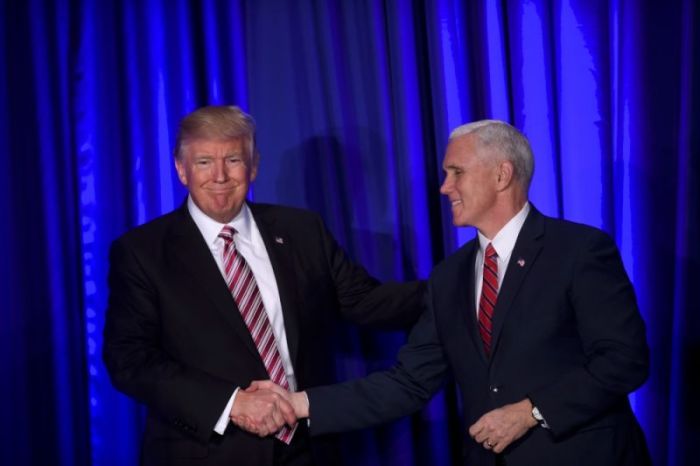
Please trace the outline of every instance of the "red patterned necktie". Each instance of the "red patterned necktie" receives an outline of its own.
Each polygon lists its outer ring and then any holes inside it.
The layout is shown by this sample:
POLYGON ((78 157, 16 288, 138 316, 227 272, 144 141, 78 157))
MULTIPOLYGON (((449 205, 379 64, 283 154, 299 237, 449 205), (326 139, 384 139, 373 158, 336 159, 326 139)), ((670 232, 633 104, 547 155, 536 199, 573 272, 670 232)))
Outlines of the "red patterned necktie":
MULTIPOLYGON (((245 323, 251 334, 271 381, 289 391, 289 386, 277 345, 254 275, 242 255, 238 253, 233 240, 236 230, 229 226, 225 226, 219 235, 224 241, 224 250, 223 259, 226 281, 245 323)), ((298 424, 296 424, 291 428, 285 425, 275 436, 288 445, 291 441, 298 424)))
POLYGON ((482 288, 479 306, 479 313, 478 317, 480 334, 483 342, 485 352, 488 358, 491 352, 492 326, 493 313, 496 303, 498 292, 498 276, 497 253, 490 242, 485 251, 483 274, 482 288))

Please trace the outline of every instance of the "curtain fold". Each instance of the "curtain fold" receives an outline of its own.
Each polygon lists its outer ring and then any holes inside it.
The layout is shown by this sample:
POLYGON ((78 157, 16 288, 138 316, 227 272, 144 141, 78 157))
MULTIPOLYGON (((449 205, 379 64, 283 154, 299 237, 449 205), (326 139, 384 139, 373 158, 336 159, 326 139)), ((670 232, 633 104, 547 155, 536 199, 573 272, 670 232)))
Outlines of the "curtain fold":
POLYGON ((83 285, 80 258, 80 225, 77 221, 76 189, 77 183, 76 162, 71 152, 72 138, 69 124, 72 52, 75 38, 70 32, 75 20, 67 2, 46 3, 31 1, 21 5, 3 5, 0 46, 2 59, 0 83, 0 163, 3 219, 0 228, 0 294, 4 297, 0 306, 0 395, 7 412, 0 433, 0 464, 45 464, 47 459, 58 465, 84 464, 89 454, 87 372, 83 351, 86 334, 100 330, 86 327, 83 317, 81 289, 83 285))
POLYGON ((694 421, 700 413, 700 405, 694 400, 700 386, 693 374, 693 368, 700 364, 700 317, 697 300, 694 296, 694 288, 700 281, 700 250, 697 239, 700 234, 700 207, 698 209, 700 168, 700 91, 698 83, 700 72, 700 62, 697 58, 700 41, 700 29, 697 25, 698 6, 692 2, 686 2, 682 9, 683 21, 680 31, 684 40, 681 49, 681 70, 679 92, 684 97, 680 103, 678 143, 677 185, 675 211, 677 220, 675 234, 674 288, 672 338, 671 349, 667 362, 670 369, 670 387, 668 400, 666 461, 669 465, 686 464, 693 448, 700 436, 700 429, 694 421))
MULTIPOLYGON (((113 389, 100 359, 110 241, 129 229, 176 207, 186 198, 172 165, 172 146, 178 120, 203 104, 238 104, 257 118, 261 165, 251 198, 317 210, 342 245, 378 278, 403 280, 427 277, 435 264, 475 235, 472 229, 453 229, 448 206, 440 199, 441 163, 450 129, 469 120, 495 118, 512 122, 530 138, 537 162, 530 199, 543 212, 603 228, 615 238, 636 289, 653 356, 649 381, 631 397, 656 464, 685 465, 698 438, 695 368, 700 360, 700 309, 693 295, 700 269, 700 92, 700 10, 692 0, 678 0, 659 5, 629 0, 417 1, 151 0, 147 1, 10 0, 0 3, 0 208, 4 215, 0 228, 0 395, 9 409, 0 434, 0 464, 122 465, 137 464, 144 409, 113 389)), ((463 431, 455 391, 450 384, 420 414, 378 428, 346 435, 345 450, 348 465, 449 465, 458 460, 463 431)), ((335 350, 340 380, 390 366, 405 336, 401 333, 381 333, 340 326, 335 350)))

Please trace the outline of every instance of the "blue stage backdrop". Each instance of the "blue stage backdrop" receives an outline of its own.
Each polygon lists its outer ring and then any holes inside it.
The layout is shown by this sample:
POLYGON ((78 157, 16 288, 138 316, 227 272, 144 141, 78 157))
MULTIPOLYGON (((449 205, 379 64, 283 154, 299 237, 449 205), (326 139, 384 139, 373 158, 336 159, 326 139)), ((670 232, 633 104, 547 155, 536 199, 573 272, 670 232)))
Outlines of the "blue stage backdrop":
MULTIPOLYGON (((420 1, 365 1, 5 0, 0 3, 0 294, 0 399, 5 407, 0 425, 0 463, 6 465, 136 465, 143 409, 113 389, 100 359, 106 296, 107 253, 110 242, 128 229, 177 207, 186 196, 174 172, 171 153, 177 120, 203 104, 238 104, 257 118, 262 159, 253 199, 305 207, 318 211, 350 254, 380 278, 425 279, 434 265, 474 235, 471 229, 454 230, 446 203, 440 199, 441 161, 450 129, 471 119, 496 118, 509 121, 530 137, 537 161, 531 199, 542 212, 604 228, 615 238, 635 287, 647 326, 652 359, 650 380, 631 397, 657 465, 688 465, 698 438, 697 368, 700 361, 700 311, 691 291, 700 285, 700 30, 700 11, 693 0, 660 2, 624 0, 420 1)), ((383 427, 347 435, 348 465, 450 465, 458 456, 462 430, 455 391, 450 385, 418 415, 383 427)), ((340 326, 336 353, 341 380, 390 365, 405 335, 377 333, 340 326)))

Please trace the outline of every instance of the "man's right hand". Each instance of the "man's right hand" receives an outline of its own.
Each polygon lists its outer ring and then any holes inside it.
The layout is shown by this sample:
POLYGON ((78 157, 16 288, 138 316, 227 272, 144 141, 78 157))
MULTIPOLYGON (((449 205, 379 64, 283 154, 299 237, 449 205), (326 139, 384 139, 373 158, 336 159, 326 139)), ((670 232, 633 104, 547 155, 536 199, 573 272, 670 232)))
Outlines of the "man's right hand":
POLYGON ((297 422, 293 407, 284 397, 271 390, 258 389, 250 392, 239 390, 236 396, 229 416, 232 422, 241 428, 257 435, 264 437, 275 433, 285 424, 292 426, 297 422))

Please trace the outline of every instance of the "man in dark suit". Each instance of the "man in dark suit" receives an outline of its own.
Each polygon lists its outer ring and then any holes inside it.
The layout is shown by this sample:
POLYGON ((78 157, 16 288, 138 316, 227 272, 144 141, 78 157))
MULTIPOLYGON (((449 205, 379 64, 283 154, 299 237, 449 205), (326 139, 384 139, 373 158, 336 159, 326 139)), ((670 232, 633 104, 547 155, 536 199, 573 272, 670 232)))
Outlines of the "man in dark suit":
POLYGON ((291 390, 333 382, 335 376, 331 347, 333 320, 340 313, 354 322, 408 327, 419 315, 423 291, 421 283, 382 285, 349 260, 315 214, 299 209, 249 203, 245 199, 259 167, 253 119, 236 107, 212 106, 197 110, 181 120, 174 160, 179 178, 190 192, 184 206, 131 231, 115 241, 110 252, 109 298, 104 335, 104 360, 115 387, 146 405, 148 410, 142 450, 142 465, 206 465, 295 466, 337 464, 329 439, 309 439, 307 423, 297 423, 291 406, 275 392, 260 390, 250 393, 243 390, 254 379, 271 379, 291 390), (255 430, 258 436, 239 429, 239 424, 255 430))
MULTIPOLYGON (((298 416, 310 416, 311 435, 354 429, 395 418, 419 408, 440 386, 446 371, 451 368, 458 383, 464 407, 464 421, 470 426, 464 442, 464 465, 477 466, 504 464, 512 466, 645 465, 650 462, 644 437, 626 396, 645 381, 648 371, 648 352, 644 325, 637 306, 635 295, 614 242, 599 229, 543 216, 528 201, 527 194, 534 167, 529 142, 514 127, 499 121, 482 121, 458 127, 451 135, 443 165, 446 176, 440 192, 449 198, 455 226, 476 226, 479 235, 435 268, 428 283, 428 307, 412 331, 407 344, 400 350, 398 364, 388 371, 336 386, 314 388, 290 397, 298 416)), ((270 383, 255 383, 252 389, 274 389, 270 383)))

